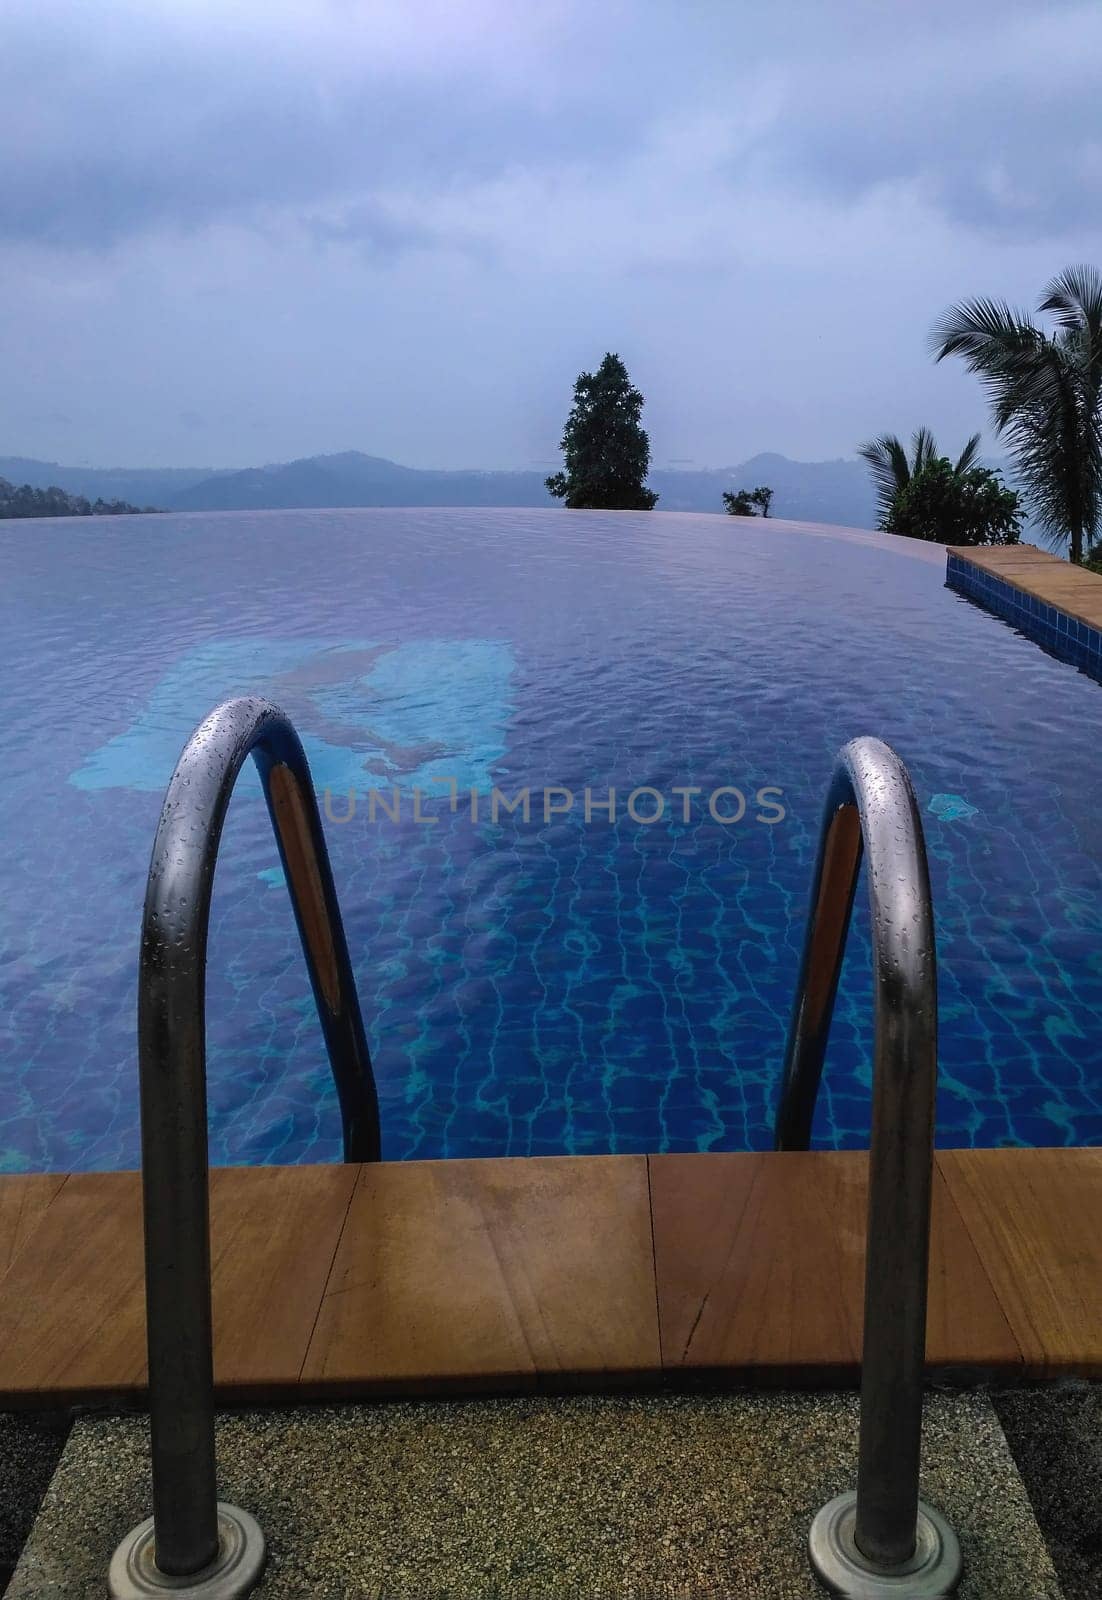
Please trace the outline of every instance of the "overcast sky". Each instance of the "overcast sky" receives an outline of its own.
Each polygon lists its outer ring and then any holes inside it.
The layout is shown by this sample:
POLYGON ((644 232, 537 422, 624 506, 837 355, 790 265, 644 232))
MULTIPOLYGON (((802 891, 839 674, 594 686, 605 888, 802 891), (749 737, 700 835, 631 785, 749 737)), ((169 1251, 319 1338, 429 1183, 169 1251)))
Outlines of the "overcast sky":
POLYGON ((420 466, 525 466, 553 461, 575 374, 617 349, 645 394, 654 461, 725 465, 767 448, 809 460, 851 453, 869 433, 929 423, 952 450, 986 420, 976 381, 926 354, 929 325, 951 301, 984 292, 1030 306, 1044 282, 1067 263, 1102 260, 1102 5, 999 0, 298 0, 4 0, 0 20, 0 451, 95 464, 248 464, 353 447, 420 466))

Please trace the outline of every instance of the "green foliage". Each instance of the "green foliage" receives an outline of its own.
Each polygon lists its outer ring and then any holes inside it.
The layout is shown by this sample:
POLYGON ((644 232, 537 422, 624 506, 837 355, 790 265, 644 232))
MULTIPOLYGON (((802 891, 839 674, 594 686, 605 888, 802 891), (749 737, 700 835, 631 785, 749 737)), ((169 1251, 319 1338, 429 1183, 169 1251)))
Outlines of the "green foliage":
POLYGON ((35 488, 27 484, 17 487, 0 477, 0 519, 70 516, 133 514, 141 513, 141 508, 119 500, 106 501, 98 498, 93 502, 82 496, 75 496, 57 487, 35 488))
POLYGON ((997 431, 1004 436, 1029 503, 1054 546, 1068 545, 1071 559, 1077 562, 1098 537, 1102 503, 1102 274, 1088 265, 1068 268, 1045 287, 1037 309, 1056 318, 1056 332, 1048 333, 1006 303, 979 298, 951 308, 933 330, 932 345, 936 360, 958 354, 985 385, 997 431))
POLYGON ((752 516, 756 514, 750 491, 740 490, 736 492, 724 492, 722 497, 727 514, 735 516, 752 516))
MULTIPOLYGON (((893 529, 896 499, 912 478, 941 458, 933 433, 927 427, 919 427, 912 437, 911 460, 897 436, 887 433, 861 445, 857 452, 870 466, 877 494, 880 529, 893 529)), ((975 433, 967 442, 953 469, 960 475, 974 467, 981 436, 975 433)))
POLYGON ((756 516, 759 508, 762 517, 767 519, 774 494, 772 487, 760 486, 751 491, 740 490, 736 492, 723 492, 723 500, 725 509, 728 514, 738 516, 756 516))
POLYGON ((574 386, 574 401, 560 441, 566 468, 544 480, 551 495, 564 500, 567 508, 650 510, 659 496, 645 487, 650 458, 649 440, 640 420, 644 401, 641 392, 633 387, 620 356, 607 352, 596 373, 581 372, 574 386))
POLYGON ((963 471, 945 456, 928 460, 898 489, 881 527, 896 534, 954 545, 1005 545, 1019 542, 1021 521, 1018 494, 1004 485, 997 473, 977 466, 963 471))

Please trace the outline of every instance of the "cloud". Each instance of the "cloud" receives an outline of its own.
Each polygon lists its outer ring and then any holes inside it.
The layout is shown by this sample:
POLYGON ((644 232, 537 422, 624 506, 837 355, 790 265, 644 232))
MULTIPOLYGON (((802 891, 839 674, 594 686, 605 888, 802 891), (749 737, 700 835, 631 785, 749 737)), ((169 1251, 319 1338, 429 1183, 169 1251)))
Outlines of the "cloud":
POLYGON ((130 5, 111 0, 95 8, 52 0, 18 0, 5 21, 5 93, 0 109, 0 236, 66 248, 108 247, 138 232, 164 226, 188 229, 274 207, 308 207, 337 195, 360 198, 398 180, 415 183, 480 177, 499 169, 504 159, 552 160, 582 139, 598 147, 616 119, 604 106, 567 93, 551 98, 531 89, 542 41, 558 15, 558 7, 518 8, 481 1, 355 5, 130 5))
POLYGON ((376 198, 401 186, 434 202, 524 171, 528 174, 621 164, 663 125, 728 127, 749 117, 754 139, 726 153, 733 191, 749 170, 764 182, 851 201, 885 183, 921 183, 931 204, 965 226, 1034 230, 1068 227, 1098 204, 1102 165, 1097 119, 1102 12, 1093 5, 883 4, 745 6, 559 3, 523 8, 497 0, 376 0, 372 4, 185 0, 173 4, 109 0, 92 9, 73 0, 15 0, 6 14, 5 91, 0 113, 0 235, 65 248, 103 248, 155 227, 191 229, 276 208, 298 208, 316 230, 316 208, 345 207, 345 223, 377 250, 409 248, 411 222, 394 232, 376 198))
POLYGON ((1001 8, 995 13, 983 5, 963 8, 944 29, 932 27, 913 38, 897 38, 889 49, 861 44, 830 62, 826 72, 803 66, 791 78, 791 110, 771 152, 773 172, 820 195, 851 198, 887 181, 919 184, 930 205, 961 227, 1038 235, 1073 231, 1097 214, 1102 196, 1102 143, 1097 101, 1102 83, 1102 8, 1083 5, 1001 8))
POLYGON ((929 421, 951 441, 983 423, 977 386, 954 368, 929 364, 924 337, 949 302, 982 291, 1025 303, 1067 261, 1102 257, 1102 136, 1098 131, 1102 13, 1095 5, 1028 0, 779 0, 773 5, 725 0, 463 0, 98 0, 7 0, 0 124, 0 240, 6 345, 20 381, 0 396, 0 437, 26 452, 159 462, 187 456, 231 464, 353 446, 427 465, 501 465, 553 458, 572 375, 618 347, 646 391, 656 455, 731 462, 765 448, 834 455, 870 433, 929 421))

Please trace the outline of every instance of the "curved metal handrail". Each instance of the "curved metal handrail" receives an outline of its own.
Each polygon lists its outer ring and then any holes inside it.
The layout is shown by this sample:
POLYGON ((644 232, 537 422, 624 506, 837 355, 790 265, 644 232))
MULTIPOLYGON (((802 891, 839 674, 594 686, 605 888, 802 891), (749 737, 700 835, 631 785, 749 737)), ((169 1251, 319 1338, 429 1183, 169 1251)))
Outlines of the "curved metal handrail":
POLYGON ((852 1533, 857 1553, 878 1570, 897 1568, 915 1559, 916 1531, 922 1532, 918 1491, 937 1060, 936 950, 928 868, 920 815, 907 771, 894 750, 875 738, 855 738, 839 752, 825 805, 806 936, 786 1056, 775 1143, 778 1150, 807 1150, 862 854, 867 854, 875 989, 875 1032, 858 1483, 852 1533))
POLYGON ((379 1115, 372 1069, 324 837, 304 750, 287 715, 262 698, 231 699, 214 710, 191 735, 169 783, 155 840, 146 891, 140 952, 138 1024, 149 1375, 156 1569, 173 1577, 199 1573, 217 1559, 220 1538, 215 1485, 205 1042, 205 972, 209 913, 217 854, 227 807, 241 768, 251 754, 259 770, 299 931, 341 1107, 345 1161, 374 1161, 380 1156, 379 1115))

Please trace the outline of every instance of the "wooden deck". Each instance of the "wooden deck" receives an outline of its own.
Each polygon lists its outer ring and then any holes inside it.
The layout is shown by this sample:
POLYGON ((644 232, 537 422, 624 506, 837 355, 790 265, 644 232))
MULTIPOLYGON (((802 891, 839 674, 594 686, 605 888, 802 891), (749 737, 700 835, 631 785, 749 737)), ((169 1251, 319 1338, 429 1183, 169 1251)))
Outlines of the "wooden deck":
POLYGON ((1035 546, 1024 544, 1011 546, 979 547, 947 547, 951 555, 1003 581, 1022 593, 1038 600, 1093 628, 1102 629, 1102 575, 1087 571, 1035 546))
MULTIPOLYGON (((211 1174, 216 1383, 224 1401, 589 1388, 691 1381, 814 1384, 853 1381, 861 1342, 866 1158, 862 1154, 624 1156, 223 1169, 211 1174)), ((1006 1377, 1102 1376, 1102 1150, 943 1151, 937 1154, 928 1343, 930 1370, 1006 1377)), ((9 1407, 141 1399, 146 1381, 139 1178, 137 1173, 0 1178, 0 1404, 9 1407)))

